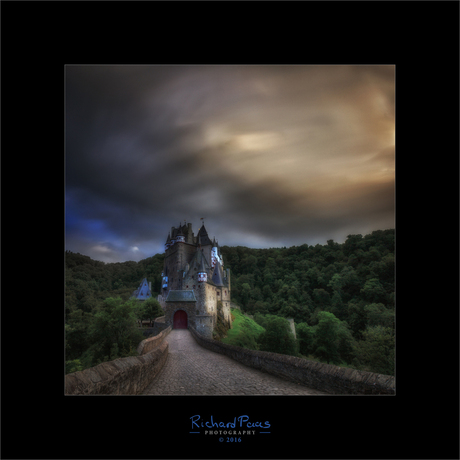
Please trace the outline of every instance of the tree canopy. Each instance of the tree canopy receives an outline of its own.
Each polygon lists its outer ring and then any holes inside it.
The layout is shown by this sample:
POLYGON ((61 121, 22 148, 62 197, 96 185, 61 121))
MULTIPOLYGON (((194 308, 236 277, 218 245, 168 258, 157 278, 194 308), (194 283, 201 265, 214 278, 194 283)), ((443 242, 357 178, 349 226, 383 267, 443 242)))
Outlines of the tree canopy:
MULTIPOLYGON (((349 235, 343 244, 328 240, 326 245, 304 245, 285 248, 253 249, 241 246, 221 248, 225 267, 231 270, 231 298, 246 314, 255 315, 255 319, 263 322, 272 316, 270 328, 259 336, 257 347, 274 350, 270 337, 281 337, 284 323, 272 317, 293 318, 296 324, 296 348, 290 347, 287 333, 284 345, 279 345, 278 352, 298 353, 328 362, 351 364, 355 367, 376 372, 394 372, 395 298, 395 229, 375 231, 367 235, 349 235)), ((164 253, 137 262, 105 263, 93 260, 86 255, 65 251, 65 330, 66 360, 75 363, 70 366, 76 370, 84 361, 92 365, 100 359, 130 352, 123 337, 107 331, 106 339, 98 334, 96 326, 108 321, 106 314, 115 315, 125 328, 132 317, 151 320, 162 312, 155 299, 160 291, 164 253), (128 300, 144 277, 152 282, 152 299, 140 308, 128 300)), ((131 334, 131 341, 138 340, 131 334)))

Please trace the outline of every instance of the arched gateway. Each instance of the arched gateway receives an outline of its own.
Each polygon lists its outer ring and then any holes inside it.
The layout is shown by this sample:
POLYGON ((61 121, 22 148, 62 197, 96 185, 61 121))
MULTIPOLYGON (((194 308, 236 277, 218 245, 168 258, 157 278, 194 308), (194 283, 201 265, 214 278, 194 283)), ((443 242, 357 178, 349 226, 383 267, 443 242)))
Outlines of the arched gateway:
POLYGON ((175 312, 173 320, 173 329, 187 329, 188 324, 187 319, 187 313, 183 310, 179 310, 175 312))

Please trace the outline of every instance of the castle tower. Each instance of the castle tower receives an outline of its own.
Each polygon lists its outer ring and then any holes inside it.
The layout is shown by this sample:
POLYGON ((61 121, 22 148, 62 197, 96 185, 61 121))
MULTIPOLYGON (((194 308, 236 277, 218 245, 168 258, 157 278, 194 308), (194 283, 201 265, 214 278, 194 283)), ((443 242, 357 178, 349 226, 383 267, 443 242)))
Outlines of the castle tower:
POLYGON ((231 328, 229 270, 226 274, 222 269, 223 261, 215 237, 212 242, 203 223, 195 237, 191 223, 185 224, 176 228, 172 227, 165 244, 165 258, 162 279, 161 299, 165 312, 165 323, 174 327, 193 327, 200 333, 208 337, 212 337, 212 332, 217 322, 217 302, 222 301, 224 316, 231 328))
POLYGON ((185 236, 183 232, 182 233, 182 228, 179 228, 179 232, 177 234, 176 239, 176 243, 183 242, 185 243, 185 236))
POLYGON ((218 287, 220 287, 224 286, 222 273, 221 272, 221 267, 219 261, 217 261, 216 265, 215 265, 213 273, 212 278, 213 283, 218 287))
POLYGON ((201 258, 199 270, 197 274, 197 281, 200 282, 207 282, 207 273, 204 262, 204 256, 202 252, 202 249, 199 249, 200 253, 201 251, 201 255, 200 260, 201 258))

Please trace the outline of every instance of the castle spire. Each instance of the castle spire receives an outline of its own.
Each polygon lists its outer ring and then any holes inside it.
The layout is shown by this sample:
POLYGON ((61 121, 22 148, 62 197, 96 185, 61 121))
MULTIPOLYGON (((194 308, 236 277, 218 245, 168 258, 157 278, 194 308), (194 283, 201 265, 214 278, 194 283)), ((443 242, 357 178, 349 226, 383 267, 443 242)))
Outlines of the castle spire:
POLYGON ((217 261, 215 266, 213 274, 211 279, 216 286, 220 287, 224 285, 223 282, 222 278, 221 269, 219 261, 217 261))
POLYGON ((201 258, 200 265, 200 267, 197 276, 198 281, 201 282, 206 282, 207 280, 207 274, 204 263, 204 256, 202 251, 200 247, 201 258))

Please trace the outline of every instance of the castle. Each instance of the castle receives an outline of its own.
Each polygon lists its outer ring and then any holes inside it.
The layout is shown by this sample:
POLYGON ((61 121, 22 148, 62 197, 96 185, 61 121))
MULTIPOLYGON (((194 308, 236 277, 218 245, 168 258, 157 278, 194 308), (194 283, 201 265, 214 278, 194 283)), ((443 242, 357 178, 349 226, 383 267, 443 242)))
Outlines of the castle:
POLYGON ((165 312, 165 324, 174 328, 186 328, 190 325, 206 337, 212 338, 212 334, 217 322, 218 314, 226 327, 231 328, 230 297, 230 269, 223 270, 223 261, 218 244, 215 239, 211 241, 203 223, 195 237, 191 223, 185 224, 178 227, 172 227, 165 244, 165 256, 163 272, 161 293, 158 299, 165 312))

